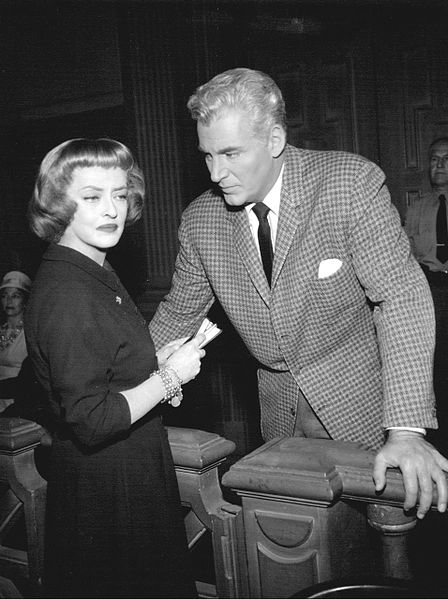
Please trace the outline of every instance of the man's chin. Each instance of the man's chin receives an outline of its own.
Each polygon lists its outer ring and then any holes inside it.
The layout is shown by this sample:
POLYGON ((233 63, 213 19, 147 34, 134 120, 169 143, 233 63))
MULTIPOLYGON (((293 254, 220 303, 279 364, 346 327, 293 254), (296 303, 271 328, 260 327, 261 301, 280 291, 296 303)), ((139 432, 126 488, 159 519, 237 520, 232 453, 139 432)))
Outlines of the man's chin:
POLYGON ((246 204, 247 203, 243 197, 238 196, 230 194, 223 194, 224 199, 226 203, 230 206, 236 207, 240 207, 246 204))

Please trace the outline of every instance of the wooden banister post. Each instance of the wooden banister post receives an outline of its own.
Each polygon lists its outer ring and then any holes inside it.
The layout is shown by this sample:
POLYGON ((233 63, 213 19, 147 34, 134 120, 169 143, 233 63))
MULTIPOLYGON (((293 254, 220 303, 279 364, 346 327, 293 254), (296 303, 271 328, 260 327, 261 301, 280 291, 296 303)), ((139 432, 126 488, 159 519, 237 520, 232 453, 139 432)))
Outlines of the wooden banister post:
POLYGON ((10 496, 1 511, 0 532, 0 566, 4 574, 27 579, 33 585, 40 586, 43 571, 45 514, 46 492, 47 483, 40 475, 36 468, 34 457, 34 450, 39 444, 44 431, 41 426, 34 422, 14 417, 9 418, 0 418, 0 481, 6 485, 23 506, 26 530, 27 552, 3 546, 3 540, 11 525, 20 506, 14 501, 14 497, 10 496))
POLYGON ((373 528, 380 533, 382 546, 382 559, 383 575, 386 576, 401 579, 412 579, 409 556, 409 545, 408 538, 409 532, 415 528, 417 521, 416 515, 410 516, 406 515, 402 508, 390 505, 376 504, 373 503, 368 505, 367 510, 368 523, 373 528))
POLYGON ((266 598, 279 598, 290 597, 296 592, 320 582, 357 573, 366 572, 372 563, 368 549, 368 528, 363 504, 342 501, 343 480, 329 456, 332 449, 340 452, 344 446, 331 441, 305 439, 294 437, 272 440, 234 464, 222 478, 223 485, 231 487, 242 499, 249 578, 249 597, 266 598))
POLYGON ((188 541, 191 549, 208 530, 211 534, 214 557, 216 584, 214 589, 198 580, 197 584, 199 596, 226 598, 247 597, 247 573, 245 557, 243 524, 241 508, 224 500, 219 482, 218 467, 235 450, 235 443, 225 439, 216 434, 194 429, 167 427, 169 441, 175 465, 182 503, 190 508, 185 520, 188 541))

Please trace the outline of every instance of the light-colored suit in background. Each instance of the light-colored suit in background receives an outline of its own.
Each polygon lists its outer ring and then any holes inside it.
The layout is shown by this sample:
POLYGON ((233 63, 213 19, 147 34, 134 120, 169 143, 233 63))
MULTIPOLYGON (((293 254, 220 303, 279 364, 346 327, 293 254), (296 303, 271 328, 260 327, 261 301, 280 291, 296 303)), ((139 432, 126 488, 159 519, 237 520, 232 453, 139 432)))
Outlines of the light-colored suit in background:
POLYGON ((265 440, 281 435, 293 435, 299 397, 299 388, 332 438, 358 442, 373 448, 379 448, 384 442, 384 428, 393 426, 437 428, 432 381, 432 363, 434 347, 434 315, 431 295, 424 275, 413 257, 397 211, 391 203, 383 172, 373 163, 359 156, 343 152, 301 150, 287 144, 271 288, 269 288, 244 209, 228 207, 218 192, 207 191, 191 203, 184 212, 179 232, 180 246, 171 291, 161 303, 149 327, 157 348, 170 340, 193 333, 217 297, 251 354, 260 362, 259 383, 262 434, 265 440))
POLYGON ((432 271, 445 271, 447 265, 437 259, 437 215, 439 207, 439 199, 440 191, 434 190, 424 193, 421 198, 413 201, 408 207, 404 226, 409 238, 413 254, 418 262, 425 265, 432 271))

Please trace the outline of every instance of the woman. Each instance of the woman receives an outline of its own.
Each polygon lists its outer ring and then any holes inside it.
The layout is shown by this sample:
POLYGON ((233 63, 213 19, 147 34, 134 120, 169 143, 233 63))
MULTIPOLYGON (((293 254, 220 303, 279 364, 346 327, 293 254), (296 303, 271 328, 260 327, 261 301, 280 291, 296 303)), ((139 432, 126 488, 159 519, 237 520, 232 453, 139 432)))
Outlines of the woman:
POLYGON ((0 286, 0 300, 3 311, 6 316, 6 320, 0 327, 0 397, 13 399, 17 396, 18 377, 22 364, 27 355, 27 350, 23 325, 24 312, 31 286, 31 281, 27 275, 19 271, 11 271, 4 276, 0 286))
POLYGON ((118 243, 125 225, 135 222, 141 216, 145 182, 129 150, 118 141, 107 139, 74 139, 62 143, 47 154, 41 164, 29 210, 30 227, 41 238, 51 242, 34 281, 25 324, 29 352, 37 377, 48 394, 47 406, 55 423, 48 476, 45 589, 50 597, 196 597, 189 571, 185 534, 175 473, 166 433, 161 420, 161 404, 170 400, 174 406, 181 400, 181 385, 196 377, 205 351, 199 348, 203 335, 183 344, 185 339, 175 340, 163 348, 157 356, 145 322, 106 260, 107 250, 118 243))

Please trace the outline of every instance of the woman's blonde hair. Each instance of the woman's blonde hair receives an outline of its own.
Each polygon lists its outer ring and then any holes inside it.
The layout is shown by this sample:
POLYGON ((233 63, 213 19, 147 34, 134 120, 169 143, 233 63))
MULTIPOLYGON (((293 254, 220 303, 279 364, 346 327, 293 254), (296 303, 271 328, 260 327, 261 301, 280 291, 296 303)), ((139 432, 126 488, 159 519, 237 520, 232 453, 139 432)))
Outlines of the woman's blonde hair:
POLYGON ((33 194, 28 207, 28 217, 31 229, 39 238, 51 242, 58 242, 70 223, 76 210, 76 203, 67 197, 66 191, 72 180, 73 172, 78 167, 85 167, 122 168, 127 174, 128 196, 128 211, 126 219, 126 225, 133 224, 141 217, 145 192, 145 184, 142 172, 137 165, 131 151, 121 142, 107 138, 92 139, 82 138, 77 138, 63 142, 48 152, 41 163, 35 185, 33 194))

